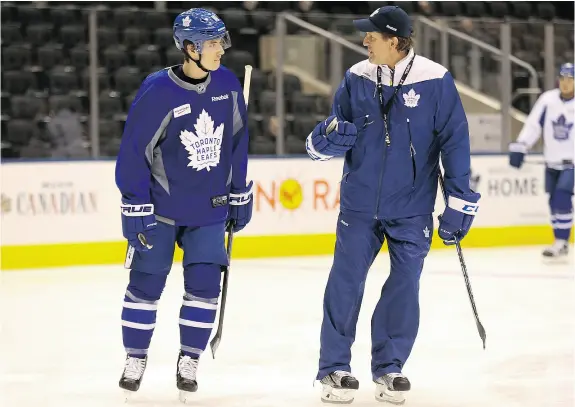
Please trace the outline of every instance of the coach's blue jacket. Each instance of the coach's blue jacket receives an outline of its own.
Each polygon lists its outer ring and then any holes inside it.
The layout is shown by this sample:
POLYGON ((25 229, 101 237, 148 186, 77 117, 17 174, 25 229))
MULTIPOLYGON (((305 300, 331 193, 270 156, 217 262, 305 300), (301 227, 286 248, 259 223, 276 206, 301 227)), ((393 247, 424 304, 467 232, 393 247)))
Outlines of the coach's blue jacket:
MULTIPOLYGON (((389 112, 389 123, 390 145, 386 146, 384 123, 376 87, 377 66, 367 60, 357 63, 348 70, 334 97, 332 112, 340 120, 354 123, 358 131, 357 143, 346 153, 341 184, 340 206, 343 212, 354 212, 367 215, 377 219, 395 219, 433 213, 438 185, 439 158, 441 153, 447 193, 455 201, 469 201, 472 196, 478 196, 470 188, 470 146, 468 126, 465 113, 451 74, 442 66, 424 57, 415 56, 412 67, 389 112)), ((386 66, 382 66, 382 78, 385 104, 389 100, 413 55, 413 50, 395 66, 395 72, 386 66)), ((310 135, 306 142, 308 153, 313 160, 326 160, 331 158, 315 151, 310 135)))

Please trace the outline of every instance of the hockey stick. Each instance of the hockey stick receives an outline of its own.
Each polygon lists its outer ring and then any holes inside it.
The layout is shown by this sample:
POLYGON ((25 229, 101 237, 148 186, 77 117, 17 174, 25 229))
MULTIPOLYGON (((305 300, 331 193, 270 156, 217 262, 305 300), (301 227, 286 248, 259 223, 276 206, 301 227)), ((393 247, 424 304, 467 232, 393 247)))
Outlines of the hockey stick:
MULTIPOLYGON (((228 234, 227 249, 228 266, 223 271, 224 274, 222 286, 222 291, 220 303, 220 310, 218 322, 218 327, 216 333, 210 343, 213 358, 215 359, 215 353, 221 341, 223 326, 225 307, 227 297, 227 293, 229 274, 229 270, 231 263, 231 259, 233 236, 233 222, 229 222, 227 229, 228 234)), ((245 65, 245 73, 243 91, 244 100, 247 110, 248 104, 252 70, 252 65, 245 65)))
POLYGON ((227 250, 228 266, 224 268, 223 274, 224 274, 222 287, 222 291, 220 303, 220 310, 218 322, 218 327, 216 333, 210 343, 213 358, 215 359, 215 353, 221 341, 223 326, 224 315, 227 296, 227 291, 229 274, 229 270, 231 262, 231 258, 233 238, 233 222, 230 222, 227 228, 228 237, 227 244, 227 250))
MULTIPOLYGON (((483 343, 483 350, 486 346, 486 332, 483 326, 480 322, 470 282, 468 275, 466 265, 463 256, 462 251, 459 240, 456 235, 454 237, 455 245, 456 247, 460 263, 466 286, 469 298, 474 315, 475 320, 478 331, 483 343)), ((441 189, 444 200, 446 207, 448 204, 448 200, 444 184, 444 180, 443 176, 439 170, 438 176, 441 189)))

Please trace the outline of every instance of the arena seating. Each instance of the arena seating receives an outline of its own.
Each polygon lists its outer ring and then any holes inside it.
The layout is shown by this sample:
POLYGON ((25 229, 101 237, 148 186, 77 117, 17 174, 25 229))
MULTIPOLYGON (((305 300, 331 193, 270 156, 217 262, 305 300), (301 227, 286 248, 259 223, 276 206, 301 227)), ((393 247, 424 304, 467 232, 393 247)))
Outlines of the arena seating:
MULTIPOLYGON (((273 13, 284 10, 292 10, 311 23, 344 35, 354 35, 350 14, 363 15, 384 4, 398 4, 410 13, 447 17, 492 18, 513 18, 525 22, 523 28, 514 33, 514 54, 534 64, 539 71, 543 67, 542 55, 531 50, 542 48, 542 38, 530 32, 528 23, 534 19, 573 18, 573 11, 559 2, 376 2, 359 1, 345 3, 313 2, 181 2, 167 2, 169 10, 165 12, 149 9, 153 2, 109 2, 105 8, 98 2, 48 2, 42 7, 33 2, 1 3, 2 67, 2 158, 49 157, 52 142, 46 128, 54 113, 65 106, 77 114, 84 128, 85 147, 89 150, 88 123, 90 108, 89 93, 88 6, 98 6, 98 69, 100 125, 100 150, 103 155, 112 156, 116 155, 127 111, 141 82, 150 72, 182 62, 182 53, 174 47, 171 25, 174 18, 181 10, 196 6, 208 7, 218 12, 226 22, 234 45, 224 56, 224 63, 242 79, 244 64, 254 65, 250 103, 250 153, 255 154, 275 154, 275 84, 273 73, 259 70, 258 36, 273 31, 273 13)), ((285 95, 287 119, 285 129, 287 153, 305 153, 303 140, 316 123, 329 112, 329 101, 322 96, 304 93, 298 76, 285 75, 285 95)), ((571 35, 555 39, 559 57, 573 58, 573 39, 571 35)), ((477 25, 483 39, 496 43, 498 32, 486 30, 477 25)), ((289 26, 290 32, 298 32, 297 28, 289 26)))

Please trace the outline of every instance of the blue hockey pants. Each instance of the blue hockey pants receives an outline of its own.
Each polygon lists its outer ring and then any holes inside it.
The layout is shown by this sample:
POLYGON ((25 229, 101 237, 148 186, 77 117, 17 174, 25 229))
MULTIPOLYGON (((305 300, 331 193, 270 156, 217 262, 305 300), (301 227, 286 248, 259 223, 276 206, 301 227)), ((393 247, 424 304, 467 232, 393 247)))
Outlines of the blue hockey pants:
POLYGON ((373 313, 371 322, 372 352, 371 368, 374 380, 386 373, 400 372, 411 352, 419 328, 419 282, 424 260, 429 251, 433 232, 432 214, 390 221, 361 218, 355 215, 340 213, 337 225, 334 259, 326 287, 324 298, 318 380, 337 370, 350 371, 351 347, 355 339, 356 327, 368 271, 381 249, 383 242, 387 239, 391 264, 390 274, 383 287, 380 298, 373 313))

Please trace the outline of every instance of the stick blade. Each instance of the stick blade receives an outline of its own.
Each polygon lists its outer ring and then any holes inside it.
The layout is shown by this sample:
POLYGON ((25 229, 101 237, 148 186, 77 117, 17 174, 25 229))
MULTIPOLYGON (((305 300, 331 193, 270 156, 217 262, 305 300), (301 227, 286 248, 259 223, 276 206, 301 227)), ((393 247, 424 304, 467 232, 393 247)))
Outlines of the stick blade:
POLYGON ((210 347, 212 352, 212 356, 214 360, 215 358, 215 353, 221 341, 221 337, 220 336, 216 334, 212 340, 210 342, 210 347))
POLYGON ((486 348, 486 332, 483 326, 479 320, 476 321, 477 325, 477 327, 481 340, 482 338, 483 346, 484 351, 486 348))

